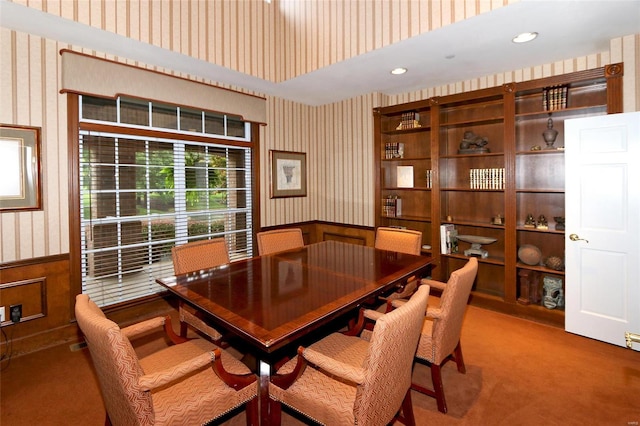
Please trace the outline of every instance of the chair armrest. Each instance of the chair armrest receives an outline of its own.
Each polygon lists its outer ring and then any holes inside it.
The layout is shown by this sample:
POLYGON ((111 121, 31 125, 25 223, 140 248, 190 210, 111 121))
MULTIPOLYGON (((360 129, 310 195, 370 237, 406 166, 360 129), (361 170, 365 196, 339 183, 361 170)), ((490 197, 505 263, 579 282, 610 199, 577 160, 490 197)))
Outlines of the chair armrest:
POLYGON ((214 363, 213 370, 224 383, 235 390, 238 391, 255 382, 257 379, 256 375, 252 373, 244 374, 237 374, 227 371, 222 364, 221 353, 220 349, 216 349, 210 353, 212 362, 214 363))
POLYGON ((302 355, 307 361, 328 372, 328 373, 350 381, 357 384, 363 383, 365 370, 362 368, 347 364, 330 357, 320 352, 318 352, 310 348, 303 349, 302 355))
POLYGON ((400 307, 406 303, 407 303, 407 300, 403 299, 397 299, 391 301, 391 305, 394 309, 400 307))
POLYGON ((156 317, 146 320, 142 321, 132 325, 125 327, 121 329, 122 333, 129 339, 132 339, 138 336, 154 329, 164 327, 166 319, 165 317, 156 317))
POLYGON ((141 376, 138 381, 140 388, 144 391, 149 391, 159 387, 163 386, 211 363, 213 358, 211 353, 204 353, 194 358, 190 359, 170 368, 141 376))
POLYGON ((201 319, 184 308, 180 307, 179 311, 180 315, 180 320, 189 324, 190 324, 209 337, 216 343, 219 343, 223 337, 219 332, 207 324, 201 319))
POLYGON ((398 285, 394 292, 390 293, 385 296, 380 296, 379 299, 386 301, 399 299, 408 298, 415 292, 418 286, 418 282, 415 276, 411 276, 402 284, 398 285))
POLYGON ((375 322, 379 317, 383 314, 373 310, 362 308, 359 310, 359 314, 357 322, 353 325, 350 324, 350 327, 342 334, 349 336, 359 336, 364 329, 366 324, 367 319, 375 322))
POLYGON ((369 320, 376 321, 384 315, 384 313, 380 312, 370 309, 365 309, 363 313, 364 317, 369 320))
POLYGON ((429 318, 437 319, 441 318, 442 314, 442 309, 440 308, 433 308, 431 309, 427 309, 426 316, 429 318))
POLYGON ((446 283, 434 280, 424 278, 422 279, 421 280, 421 285, 429 285, 432 289, 434 288, 443 291, 446 287, 446 283))
POLYGON ((153 373, 144 375, 139 378, 138 383, 143 391, 149 391, 163 386, 173 381, 181 378, 196 370, 213 363, 212 367, 214 371, 223 382, 237 391, 256 381, 256 376, 252 374, 241 375, 231 373, 224 369, 221 359, 221 353, 219 349, 215 349, 214 351, 205 353, 190 359, 170 368, 153 373))
POLYGON ((168 315, 164 317, 157 317, 146 320, 140 322, 121 329, 122 333, 130 340, 135 338, 140 335, 158 328, 163 327, 170 340, 175 344, 183 343, 190 340, 179 336, 174 332, 171 322, 171 317, 168 315))
POLYGON ((285 390, 289 388, 303 373, 307 367, 307 363, 306 359, 302 355, 305 347, 299 346, 297 352, 296 364, 293 369, 290 373, 282 374, 272 374, 270 378, 270 382, 275 385, 285 390))

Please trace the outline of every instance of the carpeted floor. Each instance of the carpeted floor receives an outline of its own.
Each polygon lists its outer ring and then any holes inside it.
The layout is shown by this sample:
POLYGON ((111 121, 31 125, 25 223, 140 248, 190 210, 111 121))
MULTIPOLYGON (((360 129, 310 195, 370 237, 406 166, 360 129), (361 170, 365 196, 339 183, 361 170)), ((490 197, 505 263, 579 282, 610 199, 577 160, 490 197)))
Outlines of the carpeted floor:
MULTIPOLYGON (((435 400, 413 391, 414 410, 418 425, 638 425, 640 421, 640 352, 614 346, 567 333, 563 330, 469 306, 463 329, 462 345, 467 369, 467 375, 458 374, 454 362, 444 366, 443 377, 449 411, 447 415, 437 412, 435 400)), ((104 425, 105 414, 99 390, 87 349, 72 351, 66 344, 2 363, 0 395, 0 422, 1 426, 36 425, 104 425)), ((414 380, 430 383, 430 373, 426 367, 417 365, 414 380)), ((242 413, 225 423, 229 425, 245 425, 242 413)), ((150 341, 136 348, 143 353, 158 343, 150 341)), ((283 423, 288 426, 302 424, 285 415, 283 423)))

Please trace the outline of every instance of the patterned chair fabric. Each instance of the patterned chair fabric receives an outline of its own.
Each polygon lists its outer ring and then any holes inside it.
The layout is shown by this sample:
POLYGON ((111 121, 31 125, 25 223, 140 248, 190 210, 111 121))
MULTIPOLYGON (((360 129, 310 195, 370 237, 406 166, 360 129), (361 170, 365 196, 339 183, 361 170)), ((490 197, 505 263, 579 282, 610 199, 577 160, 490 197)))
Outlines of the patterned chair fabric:
POLYGON ((375 248, 383 250, 395 251, 415 255, 420 255, 421 250, 422 232, 414 230, 384 227, 380 227, 376 229, 375 248))
MULTIPOLYGON (((172 257, 174 268, 174 274, 179 275, 191 273, 206 269, 224 265, 230 263, 226 242, 223 238, 192 242, 179 246, 172 247, 172 257)), ((188 324, 206 335, 215 342, 220 344, 223 336, 219 331, 205 323, 203 319, 198 312, 189 308, 180 300, 179 307, 180 329, 180 336, 186 337, 188 324)))
POLYGON ((255 377, 245 365, 211 343, 201 339, 186 340, 182 343, 168 347, 140 360, 130 342, 131 338, 161 326, 170 327, 170 318, 154 318, 123 329, 107 318, 97 305, 82 293, 76 297, 75 313, 80 328, 85 336, 97 374, 107 413, 107 421, 114 425, 186 425, 207 423, 247 404, 247 424, 257 418, 256 388, 255 377), (225 383, 211 366, 221 362, 228 373, 240 375, 238 379, 244 382, 237 390, 225 383))
POLYGON ((304 247, 304 242, 301 229, 295 228, 289 229, 280 229, 260 232, 256 234, 258 246, 258 251, 261 256, 292 249, 304 247))
POLYGON ((356 336, 334 333, 306 348, 300 348, 297 357, 286 363, 272 379, 269 395, 273 399, 271 412, 274 424, 279 424, 281 403, 321 424, 332 425, 388 425, 401 409, 408 424, 414 424, 410 393, 413 360, 424 317, 430 287, 424 285, 402 307, 384 315, 375 311, 365 311, 366 316, 377 319, 369 342, 356 336))
MULTIPOLYGON (((418 384, 413 384, 411 388, 436 398, 439 411, 446 413, 447 409, 440 369, 448 360, 454 360, 460 373, 466 373, 460 342, 462 325, 471 289, 476 278, 478 267, 478 260, 473 257, 468 260, 465 266, 453 272, 446 284, 426 279, 421 280, 422 285, 436 286, 444 289, 440 298, 440 305, 437 309, 429 307, 426 313, 427 319, 424 323, 416 354, 416 361, 430 366, 433 385, 433 389, 428 389, 418 384)), ((402 301, 393 301, 393 306, 401 306, 402 301)))
MULTIPOLYGON (((382 227, 376 229, 375 248, 379 249, 399 252, 408 254, 417 255, 421 255, 422 233, 416 230, 382 227)), ((391 300, 410 297, 416 289, 418 285, 417 277, 410 277, 401 287, 382 298, 385 300, 391 300)), ((386 306, 379 306, 378 310, 382 311, 386 310, 386 306)))

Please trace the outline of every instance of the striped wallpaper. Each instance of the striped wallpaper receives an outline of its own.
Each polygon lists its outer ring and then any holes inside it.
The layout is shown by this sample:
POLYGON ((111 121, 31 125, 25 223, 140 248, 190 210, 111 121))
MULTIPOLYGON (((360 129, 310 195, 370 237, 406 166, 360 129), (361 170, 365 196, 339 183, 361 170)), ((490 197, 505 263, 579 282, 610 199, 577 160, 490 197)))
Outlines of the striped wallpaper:
MULTIPOLYGON (((512 3, 506 0, 402 1, 373 0, 369 1, 332 0, 318 1, 274 0, 270 4, 259 0, 244 1, 230 0, 176 0, 150 1, 122 0, 74 1, 31 0, 17 2, 60 16, 212 62, 268 80, 281 81, 406 38, 512 3)), ((609 52, 534 67, 394 96, 385 96, 374 93, 323 106, 315 107, 267 96, 267 126, 261 127, 261 221, 263 226, 314 220, 373 226, 373 123, 372 108, 487 87, 601 66, 615 62, 625 61, 625 111, 638 110, 640 85, 638 75, 640 66, 640 34, 611 40, 609 52), (302 198, 269 199, 269 149, 303 152, 307 153, 308 195, 302 198)), ((59 94, 60 49, 68 48, 93 55, 247 92, 241 88, 144 64, 0 27, 0 123, 42 126, 43 147, 44 211, 0 214, 0 262, 65 253, 69 250, 67 166, 66 96, 59 94)))

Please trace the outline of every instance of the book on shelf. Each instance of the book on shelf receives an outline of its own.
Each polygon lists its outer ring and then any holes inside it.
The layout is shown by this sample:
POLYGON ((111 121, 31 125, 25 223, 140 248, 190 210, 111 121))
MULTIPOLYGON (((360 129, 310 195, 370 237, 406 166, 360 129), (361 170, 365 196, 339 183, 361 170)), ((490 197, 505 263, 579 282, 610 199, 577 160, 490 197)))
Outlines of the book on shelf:
POLYGON ((397 187, 406 188, 412 188, 414 185, 413 177, 414 179, 413 170, 413 166, 397 166, 397 187))
POLYGON ((404 158, 404 143, 396 143, 390 142, 392 143, 385 143, 385 159, 404 158))
POLYGON ((396 129, 399 130, 417 128, 421 127, 419 113, 411 111, 413 112, 404 112, 401 117, 401 121, 399 125, 398 125, 396 129))
POLYGON ((395 196, 388 196, 382 200, 382 216, 387 217, 396 217, 401 216, 402 212, 402 198, 395 196))
POLYGON ((440 227, 440 232, 441 254, 448 254, 457 253, 458 251, 457 231, 453 224, 442 224, 440 227))
POLYGON ((432 188, 432 171, 433 170, 429 169, 426 172, 426 177, 425 175, 426 181, 426 187, 430 189, 432 188))
POLYGON ((563 85, 561 86, 556 86, 544 88, 542 94, 543 110, 548 111, 563 109, 567 108, 568 86, 563 85))
POLYGON ((504 168, 487 168, 485 169, 470 169, 469 173, 470 185, 470 189, 481 189, 488 190, 486 189, 500 190, 504 189, 504 168))

